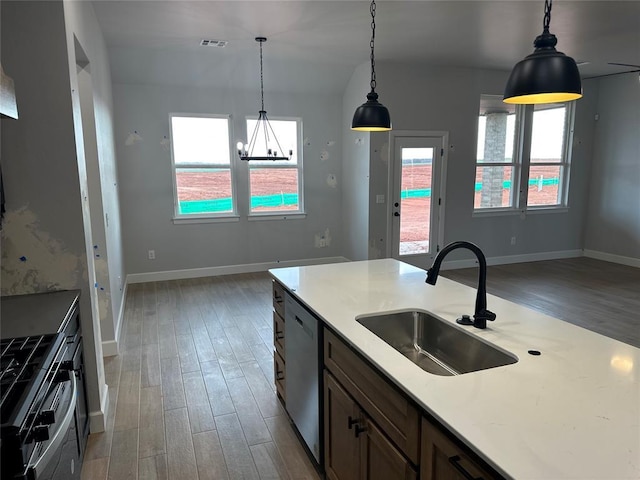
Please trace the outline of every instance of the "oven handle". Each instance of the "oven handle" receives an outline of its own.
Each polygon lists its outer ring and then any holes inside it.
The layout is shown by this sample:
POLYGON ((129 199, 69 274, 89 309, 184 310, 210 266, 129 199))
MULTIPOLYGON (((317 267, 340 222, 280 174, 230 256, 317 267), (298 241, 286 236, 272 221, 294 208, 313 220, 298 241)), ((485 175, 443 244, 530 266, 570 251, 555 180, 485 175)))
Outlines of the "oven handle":
POLYGON ((57 451, 59 447, 65 439, 70 424, 73 420, 77 399, 77 382, 75 373, 72 369, 69 373, 72 387, 72 391, 68 409, 59 426, 45 450, 34 464, 30 465, 28 469, 33 473, 32 477, 37 479, 57 451))

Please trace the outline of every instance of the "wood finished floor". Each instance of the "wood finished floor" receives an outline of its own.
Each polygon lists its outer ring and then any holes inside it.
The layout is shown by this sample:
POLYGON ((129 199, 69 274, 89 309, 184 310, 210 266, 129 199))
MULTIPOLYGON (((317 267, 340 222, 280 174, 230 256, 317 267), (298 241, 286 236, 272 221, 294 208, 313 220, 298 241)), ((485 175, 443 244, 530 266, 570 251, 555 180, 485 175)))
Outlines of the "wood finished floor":
MULTIPOLYGON (((546 314, 640 348, 640 269, 584 257, 576 258, 505 265, 488 266, 487 275, 487 289, 489 293, 528 307, 546 314)), ((478 268, 465 269, 442 271, 443 276, 467 285, 477 286, 478 268)))
POLYGON ((109 386, 109 406, 106 432, 90 435, 82 471, 82 480, 157 480, 166 479, 195 480, 232 479, 315 479, 319 478, 295 435, 284 411, 276 397, 273 379, 272 295, 270 278, 265 273, 129 285, 127 295, 120 356, 105 358, 106 381, 109 386))
MULTIPOLYGON (((105 359, 106 376, 109 387, 109 412, 106 432, 90 435, 82 475, 82 480, 239 479, 276 478, 319 479, 298 441, 276 396, 272 378, 272 318, 271 281, 266 273, 130 285, 127 294, 121 355, 105 359)), ((640 270, 587 258, 578 258, 488 267, 488 292, 561 319, 636 346, 640 346, 640 270)), ((441 272, 443 276, 474 286, 477 280, 477 268, 441 272)))

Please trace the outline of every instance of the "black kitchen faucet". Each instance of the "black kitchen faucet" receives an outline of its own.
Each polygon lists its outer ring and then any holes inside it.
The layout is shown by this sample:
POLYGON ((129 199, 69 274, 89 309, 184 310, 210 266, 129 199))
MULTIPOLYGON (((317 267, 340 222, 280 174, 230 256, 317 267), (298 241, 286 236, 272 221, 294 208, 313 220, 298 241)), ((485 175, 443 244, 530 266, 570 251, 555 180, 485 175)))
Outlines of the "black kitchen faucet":
POLYGON ((431 267, 427 272, 426 284, 435 285, 438 277, 442 261, 447 254, 456 249, 465 248, 473 252, 478 259, 479 267, 479 273, 474 315, 472 321, 468 315, 464 315, 457 319, 457 323, 464 325, 472 325, 477 328, 485 329, 487 320, 492 321, 496 319, 496 314, 486 309, 486 260, 485 256, 479 247, 472 243, 465 241, 456 241, 447 245, 438 252, 431 267))

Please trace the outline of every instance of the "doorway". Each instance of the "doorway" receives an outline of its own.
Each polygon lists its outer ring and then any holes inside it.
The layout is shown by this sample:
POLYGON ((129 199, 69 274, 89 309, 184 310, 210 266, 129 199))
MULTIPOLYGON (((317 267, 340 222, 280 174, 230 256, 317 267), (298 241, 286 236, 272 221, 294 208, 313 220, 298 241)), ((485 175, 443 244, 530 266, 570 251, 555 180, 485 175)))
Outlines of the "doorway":
POLYGON ((445 163, 445 154, 448 136, 446 132, 395 132, 391 139, 392 166, 391 199, 392 224, 391 228, 392 242, 392 257, 422 268, 428 268, 443 242, 444 212, 444 189, 446 172, 445 163))

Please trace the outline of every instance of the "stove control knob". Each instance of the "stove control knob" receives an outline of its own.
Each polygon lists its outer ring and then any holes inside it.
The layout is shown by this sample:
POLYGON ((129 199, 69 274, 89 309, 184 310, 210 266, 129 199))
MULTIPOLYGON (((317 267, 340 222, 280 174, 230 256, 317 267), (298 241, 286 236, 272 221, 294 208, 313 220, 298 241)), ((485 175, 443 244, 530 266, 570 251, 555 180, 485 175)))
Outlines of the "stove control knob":
POLYGON ((42 410, 38 416, 37 422, 42 425, 50 425, 54 423, 55 421, 55 414, 54 410, 42 410))
POLYGON ((42 442, 48 440, 49 440, 49 429, 47 425, 39 425, 32 428, 32 437, 34 441, 38 442, 42 442))

